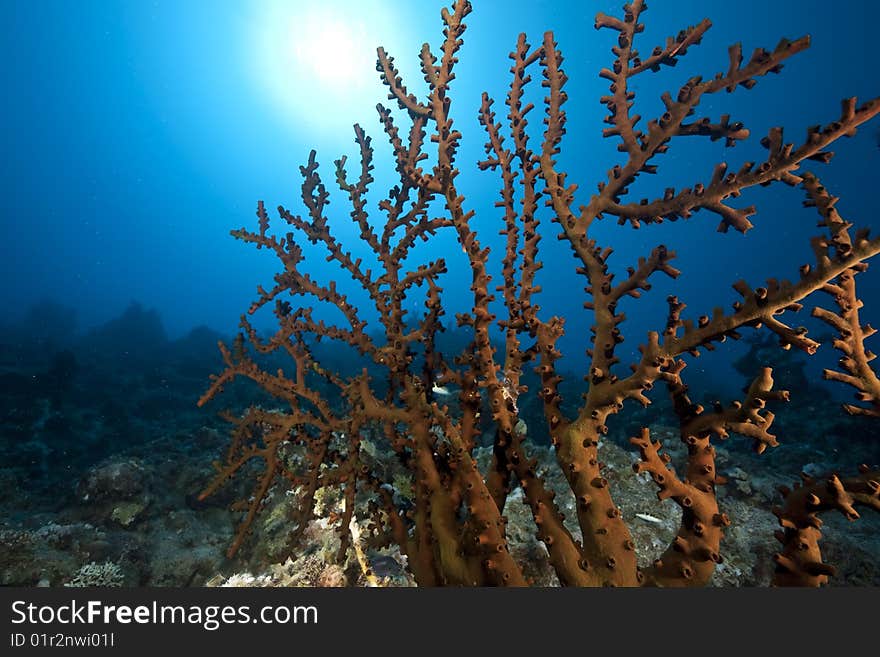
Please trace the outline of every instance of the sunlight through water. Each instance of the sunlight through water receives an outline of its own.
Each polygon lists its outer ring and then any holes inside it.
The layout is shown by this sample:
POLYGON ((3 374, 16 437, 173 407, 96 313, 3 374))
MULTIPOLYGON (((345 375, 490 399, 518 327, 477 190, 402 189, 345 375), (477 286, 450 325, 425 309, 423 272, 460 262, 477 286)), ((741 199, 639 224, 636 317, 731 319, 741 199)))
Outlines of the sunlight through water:
POLYGON ((375 69, 376 47, 381 44, 395 44, 391 18, 379 2, 367 1, 346 2, 332 0, 322 3, 281 1, 257 3, 254 9, 249 43, 252 57, 251 65, 262 92, 261 98, 282 116, 284 122, 292 122, 297 129, 336 130, 349 125, 352 117, 360 115, 374 107, 376 101, 384 97, 375 69))

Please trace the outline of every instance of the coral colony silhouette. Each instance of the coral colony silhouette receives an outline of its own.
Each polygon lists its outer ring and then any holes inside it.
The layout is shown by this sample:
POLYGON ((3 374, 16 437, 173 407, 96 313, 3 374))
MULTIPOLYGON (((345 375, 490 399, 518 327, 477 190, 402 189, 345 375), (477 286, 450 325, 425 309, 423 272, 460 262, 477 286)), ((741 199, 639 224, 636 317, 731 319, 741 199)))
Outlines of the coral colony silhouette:
MULTIPOLYGON (((352 218, 381 267, 378 272, 364 268, 331 233, 325 211, 329 197, 313 150, 301 172, 305 217, 278 208, 287 232, 273 235, 263 202, 258 203, 258 230, 233 230, 232 235, 275 254, 283 267, 270 291, 261 288, 248 313, 273 308, 278 332, 263 340, 246 317, 234 346, 220 345, 226 367, 199 402, 204 405, 236 378, 250 379, 281 402, 287 410, 251 407, 240 417, 226 416, 234 428, 228 452, 202 497, 211 495, 237 474, 259 472, 253 490, 237 507, 244 515, 228 553, 239 550, 272 487, 287 486, 299 499, 292 532, 314 517, 317 490, 336 489, 344 503, 330 517, 342 534, 341 558, 351 546, 349 527, 353 517, 368 518, 360 538, 373 546, 398 545, 418 585, 526 585, 530 581, 508 547, 504 509, 507 498, 518 486, 562 585, 705 586, 722 557, 719 546, 729 519, 717 504, 714 440, 734 433, 752 440, 758 452, 777 445, 769 403, 788 400, 788 391, 774 389, 770 368, 759 370, 741 402, 707 409, 691 401, 683 379, 684 357, 713 349, 745 328, 774 332, 782 348, 814 353, 819 344, 792 322, 805 300, 831 299, 811 312, 832 327, 841 361, 824 376, 856 389, 858 402, 844 407, 851 414, 880 417, 880 384, 864 342, 875 330, 862 322, 856 284, 880 245, 837 213, 836 200, 803 165, 832 159, 827 147, 879 113, 880 100, 844 99, 839 119, 809 129, 803 144, 788 144, 777 126, 762 141, 768 157, 733 171, 717 163, 708 183, 666 192, 658 199, 627 202, 628 187, 640 174, 657 172, 656 158, 682 137, 704 137, 734 145, 750 132, 728 116, 693 118, 703 96, 750 87, 810 45, 808 38, 781 41, 773 51, 759 49, 746 61, 738 44, 730 47, 727 68, 709 79, 694 77, 676 92, 663 94, 664 113, 639 130, 631 79, 674 65, 705 37, 710 21, 689 27, 643 56, 634 48, 646 2, 626 4, 621 18, 598 14, 595 26, 617 32, 611 65, 599 73, 609 84, 604 136, 616 140, 623 161, 613 165, 586 206, 573 208, 575 188, 556 161, 567 123, 564 60, 550 31, 535 48, 521 34, 511 57, 512 80, 507 98, 508 138, 486 93, 478 114, 489 138, 479 169, 500 172, 504 244, 500 286, 503 317, 490 312, 489 248, 482 248, 471 222, 474 214, 457 188, 455 158, 462 135, 452 127, 450 90, 470 2, 458 0, 441 12, 444 38, 439 56, 424 44, 419 60, 430 90, 423 101, 408 92, 390 56, 379 47, 377 71, 409 123, 398 126, 388 108, 378 104, 379 118, 392 147, 400 180, 379 205, 384 223, 369 221, 365 200, 374 164, 370 138, 355 125, 360 161, 356 180, 349 179, 345 158, 335 161, 335 182, 350 201, 352 218), (623 297, 639 298, 657 272, 676 279, 675 254, 660 244, 618 278, 610 272, 612 249, 590 235, 591 224, 607 216, 633 228, 691 217, 698 210, 719 215, 719 231, 747 232, 757 208, 734 205, 743 189, 780 183, 800 187, 819 215, 819 234, 810 238, 816 262, 803 265, 793 281, 770 278, 762 288, 734 282, 739 299, 694 320, 684 318, 685 303, 670 295, 667 325, 647 334, 628 372, 617 371, 624 316, 616 307, 623 297), (647 405, 649 392, 660 382, 671 395, 688 461, 676 472, 647 427, 631 440, 641 455, 634 468, 651 476, 662 498, 671 498, 681 507, 681 525, 673 541, 651 567, 638 568, 634 543, 603 475, 600 442, 615 414, 631 401, 647 405), (556 367, 564 318, 544 315, 532 301, 540 265, 538 207, 544 202, 578 263, 573 275, 586 281, 586 308, 592 311, 592 336, 583 402, 575 416, 562 411, 556 367), (473 338, 459 354, 442 354, 435 345, 444 312, 440 282, 448 263, 442 258, 403 267, 416 241, 454 230, 472 274, 472 309, 455 317, 473 338), (533 393, 519 382, 527 366, 540 375, 540 397, 557 462, 576 501, 577 530, 571 531, 525 446, 519 396, 533 393), (317 244, 370 296, 385 335, 368 334, 362 314, 332 282, 323 286, 302 269, 301 238, 317 244), (322 367, 308 347, 317 337, 354 346, 371 369, 349 378, 322 367), (546 92, 542 135, 529 135, 524 91, 537 69, 546 92), (477 468, 474 452, 484 407, 492 417, 494 441, 489 468, 477 468), (313 297, 340 310, 344 326, 314 320, 312 309, 281 298, 313 297), (265 371, 254 354, 289 354, 291 370, 265 371), (388 473, 393 465, 409 475, 411 500, 397 494, 388 473), (421 289, 425 307, 417 322, 405 321, 404 301, 411 299, 421 289), (495 349, 489 339, 493 328, 503 332, 503 349, 495 349), (429 203, 441 201, 445 215, 429 217, 429 203), (366 450, 366 437, 388 451, 366 450), (436 162, 428 172, 419 165, 431 156, 436 162), (448 390, 458 399, 451 411, 448 390)), ((855 520, 858 506, 880 510, 880 470, 863 466, 853 476, 815 480, 805 476, 776 511, 780 524, 775 584, 820 586, 834 570, 821 559, 819 514, 834 509, 855 520)))

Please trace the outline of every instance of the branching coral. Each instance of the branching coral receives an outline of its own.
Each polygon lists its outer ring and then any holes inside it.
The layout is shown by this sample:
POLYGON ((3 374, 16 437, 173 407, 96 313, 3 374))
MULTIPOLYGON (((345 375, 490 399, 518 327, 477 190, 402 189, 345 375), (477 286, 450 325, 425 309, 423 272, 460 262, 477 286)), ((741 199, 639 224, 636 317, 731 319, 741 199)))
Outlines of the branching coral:
MULTIPOLYGON (((488 95, 484 94, 478 116, 489 138, 480 168, 500 173, 503 247, 500 299, 490 292, 489 250, 480 243, 468 203, 458 189, 455 161, 462 134, 453 127, 450 92, 470 2, 458 0, 442 13, 444 39, 438 54, 425 44, 419 57, 429 92, 422 100, 406 88, 391 56, 379 48, 377 70, 407 123, 400 127, 389 108, 378 105, 379 120, 392 147, 399 182, 379 204, 383 222, 368 219, 366 199, 373 170, 371 139, 355 125, 361 163, 356 181, 349 180, 345 157, 335 162, 335 177, 365 246, 375 254, 378 270, 367 268, 332 235, 327 210, 329 199, 314 151, 301 171, 305 217, 278 208, 289 233, 272 235, 263 203, 258 204, 258 231, 233 230, 234 237, 272 251, 283 265, 271 290, 260 289, 249 313, 272 307, 279 329, 264 340, 244 317, 243 332, 232 349, 220 345, 226 366, 199 403, 207 403, 235 378, 249 378, 285 404, 285 410, 252 409, 235 419, 232 444, 206 496, 254 462, 263 464, 229 554, 239 549, 269 491, 281 482, 302 496, 293 526, 301 528, 311 517, 318 488, 339 487, 346 502, 338 524, 345 537, 359 499, 372 520, 363 532, 374 545, 398 545, 419 585, 522 585, 528 583, 507 545, 503 507, 513 488, 519 487, 562 585, 705 585, 719 560, 722 530, 730 521, 717 505, 713 438, 737 433, 753 440, 759 452, 776 445, 768 402, 787 399, 787 392, 774 390, 770 369, 759 372, 742 402, 708 411, 690 401, 682 376, 685 357, 738 337, 744 328, 770 330, 782 344, 812 354, 820 345, 788 319, 814 291, 830 292, 841 310, 814 312, 840 332, 841 369, 825 376, 854 385, 866 406, 848 406, 851 412, 877 414, 878 384, 862 340, 874 331, 860 325, 853 279, 880 247, 864 230, 851 235, 815 176, 800 171, 805 162, 831 160, 826 147, 880 113, 880 101, 844 100, 840 117, 824 127, 811 127, 802 145, 787 144, 779 127, 762 140, 768 157, 730 172, 723 162, 710 171, 709 181, 636 202, 627 201, 629 187, 641 173, 657 173, 656 160, 680 137, 705 137, 734 145, 750 132, 728 116, 693 118, 704 95, 750 87, 810 44, 807 38, 781 41, 773 51, 759 49, 745 62, 740 45, 730 47, 728 68, 707 79, 693 77, 674 94, 663 94, 664 113, 639 130, 631 79, 673 65, 700 42, 711 25, 706 20, 671 37, 643 58, 634 47, 646 6, 641 0, 625 5, 622 19, 599 14, 595 25, 617 33, 613 64, 599 74, 609 82, 605 136, 616 140, 623 160, 612 167, 587 205, 574 209, 575 189, 557 160, 568 119, 562 56, 551 32, 534 48, 521 35, 511 56, 513 77, 506 101, 510 146, 488 95), (607 215, 635 228, 690 217, 702 209, 720 216, 719 230, 748 231, 755 207, 736 207, 734 200, 747 188, 778 183, 804 186, 828 233, 812 240, 816 263, 802 267, 796 281, 769 279, 763 288, 735 282, 740 301, 693 320, 684 317, 685 303, 670 296, 666 328, 649 333, 627 375, 619 372, 622 314, 617 306, 624 297, 639 298, 657 272, 676 278, 675 253, 660 244, 614 280, 610 247, 598 243, 589 228, 607 215), (647 428, 633 442, 642 456, 636 466, 683 509, 681 528, 666 552, 647 570, 637 568, 635 546, 603 474, 598 452, 609 423, 630 399, 645 405, 658 381, 670 391, 689 456, 683 474, 676 474, 647 428), (573 252, 592 313, 590 363, 583 403, 572 417, 562 411, 557 343, 563 334, 564 318, 544 314, 533 299, 540 290, 539 215, 543 203, 573 252), (435 344, 444 312, 439 281, 448 264, 441 258, 411 266, 413 245, 447 229, 455 232, 471 272, 471 311, 456 315, 457 325, 474 336, 468 347, 455 355, 441 353, 435 344), (571 532, 524 446, 518 399, 529 392, 520 379, 528 366, 540 375, 540 396, 557 461, 577 502, 577 532, 571 532), (334 283, 321 284, 304 271, 303 239, 320 246, 371 299, 384 335, 367 334, 367 320, 334 283), (348 379, 321 366, 310 353, 310 339, 339 340, 357 350, 384 380, 364 372, 348 379), (412 503, 403 503, 365 445, 365 437, 383 443, 412 478, 412 503), (543 133, 536 142, 527 129, 533 105, 524 100, 534 67, 540 69, 545 91, 543 133), (486 403, 494 430, 491 465, 481 472, 473 457, 486 403), (314 319, 311 307, 293 307, 286 295, 311 297, 338 310, 344 322, 334 326, 314 319), (260 354, 287 353, 292 370, 262 370, 246 346, 260 354), (405 318, 417 288, 424 290, 424 311, 414 323, 405 318), (458 390, 459 408, 453 412, 436 393, 447 384, 458 390), (500 329, 504 350, 496 351, 490 337, 500 329), (446 214, 431 216, 440 204, 446 214)), ((866 470, 851 490, 839 479, 819 505, 847 508, 854 500, 876 505, 876 482, 866 470)), ((780 516, 787 532, 813 522, 815 504, 802 513, 794 500, 780 516)), ((821 564, 815 540, 804 550, 789 539, 779 567, 794 571, 792 549, 821 564)))
MULTIPOLYGON (((776 583, 782 585, 820 585, 826 583, 834 568, 823 562, 819 545, 821 522, 818 515, 825 510, 837 510, 850 520, 859 519, 856 505, 880 511, 880 469, 862 465, 857 476, 841 479, 836 474, 823 481, 802 475, 803 481, 792 490, 784 488, 785 506, 774 510, 783 528, 777 532, 777 538, 783 545, 783 551, 775 557, 777 564, 776 583)), ((851 414, 880 418, 880 381, 869 364, 876 356, 866 348, 865 339, 875 333, 875 328, 860 323, 859 312, 863 304, 857 297, 855 277, 867 268, 867 263, 856 264, 821 289, 832 296, 839 310, 833 312, 820 307, 813 309, 813 315, 830 325, 839 333, 833 344, 843 355, 839 362, 840 371, 827 369, 824 373, 826 379, 845 383, 858 390, 856 398, 870 406, 845 404, 844 409, 851 414)), ((852 224, 843 220, 835 208, 837 199, 831 196, 814 175, 804 175, 804 186, 809 197, 806 205, 816 207, 822 218, 820 225, 828 228, 831 236, 814 240, 814 248, 834 248, 838 254, 851 252, 853 241, 848 231, 852 224)))

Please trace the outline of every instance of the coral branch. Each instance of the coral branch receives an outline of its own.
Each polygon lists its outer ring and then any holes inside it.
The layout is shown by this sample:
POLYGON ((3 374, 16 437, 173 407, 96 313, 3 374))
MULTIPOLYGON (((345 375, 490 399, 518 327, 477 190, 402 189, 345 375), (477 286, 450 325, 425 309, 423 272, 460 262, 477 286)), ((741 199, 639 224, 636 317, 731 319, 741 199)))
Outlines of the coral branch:
POLYGON ((716 564, 721 563, 720 546, 724 528, 730 520, 719 509, 715 493, 716 484, 725 483, 715 470, 715 451, 710 441, 712 434, 724 440, 730 431, 752 439, 758 452, 778 444, 774 436, 768 432, 774 418, 774 414, 764 409, 768 400, 788 400, 788 391, 772 391, 773 380, 768 367, 752 383, 743 402, 735 402, 726 408, 719 406, 709 414, 699 405, 692 403, 680 375, 685 366, 684 361, 678 361, 660 375, 669 388, 680 423, 681 438, 688 450, 686 475, 683 480, 677 477, 669 465, 670 457, 660 453, 661 444, 650 440, 650 430, 643 428, 642 435, 630 440, 640 451, 641 461, 633 465, 635 472, 648 472, 659 488, 658 499, 672 498, 682 509, 682 524, 672 544, 644 575, 646 583, 663 586, 701 586, 707 584, 716 564))
MULTIPOLYGON (((838 308, 837 313, 818 307, 813 309, 812 314, 832 327, 840 335, 834 342, 834 347, 843 354, 838 364, 841 371, 826 369, 823 374, 826 379, 848 384, 858 391, 856 398, 870 406, 844 405, 844 409, 851 414, 880 417, 880 379, 869 364, 877 356, 867 348, 865 342, 877 331, 871 325, 861 323, 859 313, 864 303, 857 297, 855 276, 867 269, 867 263, 861 262, 844 271, 834 280, 821 288, 832 297, 838 308)), ((830 240, 818 239, 814 241, 814 249, 824 249, 826 255, 832 251, 840 255, 850 254, 868 235, 863 231, 853 239, 848 232, 852 224, 843 220, 836 209, 837 198, 830 195, 814 175, 805 175, 803 184, 808 196, 805 205, 816 208, 822 218, 820 225, 829 228, 830 240)))
MULTIPOLYGON (((374 223, 369 210, 374 161, 371 138, 356 124, 357 173, 349 177, 347 155, 334 160, 335 192, 326 189, 315 150, 300 169, 303 215, 278 207, 286 232, 274 231, 262 201, 257 205, 257 229, 232 231, 233 237, 274 254, 281 267, 270 290, 259 286, 248 314, 272 308, 275 332, 262 337, 245 316, 233 346, 219 345, 224 366, 198 403, 208 405, 233 381, 250 381, 276 402, 276 407, 251 406, 238 418, 225 413, 233 428, 230 446, 202 497, 241 477, 256 477, 235 509, 242 514, 229 554, 239 551, 262 509, 288 493, 296 498, 289 548, 315 514, 319 491, 335 491, 339 506, 320 510, 341 534, 339 560, 356 559, 359 572, 368 573, 369 546, 397 547, 418 585, 526 585, 530 581, 509 536, 504 511, 518 487, 551 567, 563 586, 694 586, 708 583, 721 556, 721 533, 732 520, 719 508, 713 441, 735 433, 751 440, 758 453, 777 445, 769 403, 788 400, 787 391, 775 391, 770 368, 761 369, 742 400, 707 410, 692 401, 681 376, 685 358, 712 349, 750 329, 774 333, 781 346, 813 354, 821 345, 790 319, 817 292, 829 293, 836 309, 815 308, 813 314, 837 332, 833 345, 844 357, 824 376, 856 388, 858 403, 844 406, 852 415, 880 416, 880 385, 866 341, 876 331, 862 321, 863 305, 854 287, 880 243, 841 218, 830 195, 803 165, 831 160, 829 146, 880 113, 880 101, 843 100, 840 118, 823 127, 811 127, 801 145, 785 142, 782 128, 774 127, 762 141, 768 157, 733 168, 715 162, 706 181, 650 199, 628 200, 629 188, 640 174, 659 174, 658 160, 680 137, 724 140, 728 147, 751 137, 749 129, 729 115, 699 116, 696 110, 705 95, 751 87, 809 46, 809 39, 783 40, 771 51, 758 48, 746 62, 740 45, 730 46, 726 69, 709 78, 692 77, 676 92, 662 94, 663 113, 641 128, 632 77, 670 67, 701 43, 711 25, 706 19, 673 35, 643 58, 636 48, 647 4, 631 0, 620 17, 598 14, 595 25, 617 33, 610 66, 599 71, 610 91, 599 99, 608 110, 603 135, 616 140, 620 155, 585 206, 572 209, 577 189, 559 163, 567 122, 564 58, 551 31, 533 48, 521 34, 512 52, 505 121, 498 118, 493 99, 483 93, 477 117, 486 134, 485 156, 476 166, 501 178, 497 207, 501 254, 497 262, 457 181, 456 159, 463 136, 454 123, 451 91, 471 3, 457 0, 439 14, 443 25, 440 47, 423 44, 418 56, 426 93, 412 93, 388 52, 378 48, 376 66, 393 108, 377 105, 378 119, 389 143, 397 180, 377 207, 384 220, 374 223), (691 320, 679 290, 668 296, 666 326, 649 332, 627 374, 620 371, 626 317, 618 306, 639 300, 660 273, 677 280, 676 254, 661 243, 617 273, 613 247, 601 243, 592 223, 608 215, 634 227, 711 212, 720 217, 719 231, 748 232, 757 209, 733 204, 746 188, 776 184, 802 185, 825 233, 809 238, 816 262, 801 267, 796 280, 735 281, 740 300, 691 320), (667 384, 688 458, 678 475, 647 426, 631 442, 641 455, 634 471, 647 474, 681 512, 681 525, 669 548, 647 569, 639 570, 635 542, 612 490, 599 454, 615 417, 631 399, 647 407, 657 382, 667 384), (588 367, 580 406, 563 404, 560 343, 567 319, 540 309, 541 215, 546 211, 574 256, 589 315, 588 367), (539 399, 560 477, 547 478, 528 445, 529 396, 539 399), (448 267, 469 271, 469 287, 451 291, 466 311, 455 314, 456 329, 466 336, 459 349, 440 352, 449 296, 441 286, 448 267), (326 338, 363 360, 348 376, 320 362, 314 344, 326 338), (528 90, 536 66, 542 70, 543 130, 530 129, 528 90), (319 281, 307 270, 316 250, 353 284, 319 281), (459 243, 453 254, 415 247, 447 230, 459 243), (567 523, 550 481, 561 481, 573 497, 576 517, 567 523), (341 241, 338 221, 354 222, 359 251, 341 241), (348 217, 331 213, 332 194, 341 194, 349 206, 348 217), (332 310, 338 323, 327 323, 304 299, 332 310), (365 314, 348 299, 357 293, 375 307, 365 314), (540 383, 525 385, 531 367, 540 383)), ((784 549, 777 559, 777 584, 821 584, 830 572, 819 552, 818 512, 835 508, 854 518, 856 506, 879 507, 877 470, 864 469, 857 477, 809 481, 788 496, 780 516, 784 549)), ((570 281, 553 279, 550 284, 564 290, 570 281)))
POLYGON ((837 510, 850 520, 858 519, 859 515, 855 507, 860 505, 880 512, 880 470, 872 470, 863 465, 858 476, 841 480, 835 474, 823 481, 818 481, 804 475, 802 485, 796 485, 794 490, 784 488, 785 506, 774 510, 783 528, 776 533, 776 537, 784 546, 783 551, 774 557, 777 566, 774 583, 780 586, 819 586, 826 583, 835 572, 834 568, 823 562, 819 544, 822 523, 818 514, 828 510, 837 510))

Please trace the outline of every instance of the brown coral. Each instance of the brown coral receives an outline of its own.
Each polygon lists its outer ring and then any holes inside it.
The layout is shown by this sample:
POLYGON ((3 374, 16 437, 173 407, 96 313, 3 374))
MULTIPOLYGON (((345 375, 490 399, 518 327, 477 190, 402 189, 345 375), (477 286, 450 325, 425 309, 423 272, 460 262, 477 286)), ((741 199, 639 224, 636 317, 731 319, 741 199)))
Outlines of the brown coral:
MULTIPOLYGON (((301 494, 300 514, 291 523, 302 528, 313 512, 315 491, 338 486, 346 502, 338 523, 345 537, 352 515, 366 497, 373 545, 398 544, 419 584, 520 585, 528 583, 507 547, 503 509, 511 490, 519 485, 560 582, 566 585, 696 585, 706 583, 718 561, 721 532, 730 521, 718 507, 712 437, 738 433, 752 439, 759 450, 776 445, 768 402, 787 398, 785 392, 773 391, 769 368, 758 375, 743 401, 708 412, 691 402, 682 379, 683 356, 712 348, 746 328, 772 330, 782 345, 813 353, 819 344, 787 320, 814 291, 831 292, 842 312, 815 311, 840 332, 841 370, 826 376, 853 384, 868 407, 849 407, 850 412, 876 413, 878 385, 862 342, 873 330, 860 325, 852 278, 880 248, 863 230, 852 237, 814 176, 800 172, 803 163, 830 160, 828 146, 880 112, 880 101, 844 100, 840 117, 828 125, 810 129, 802 145, 787 144, 779 127, 762 140, 768 157, 732 172, 722 163, 715 166, 708 183, 666 190, 661 198, 627 202, 628 188, 639 174, 657 172, 655 161, 678 137, 706 137, 731 144, 749 137, 749 130, 728 116, 692 118, 704 95, 753 87, 758 77, 779 72, 785 60, 809 46, 809 39, 783 40, 771 51, 759 49, 744 63, 740 46, 731 46, 728 67, 710 79, 692 78, 674 94, 664 94, 665 113, 638 129, 631 78, 674 64, 702 40, 711 23, 704 21, 677 34, 643 58, 634 47, 646 4, 640 0, 624 6, 622 19, 599 14, 595 26, 617 32, 612 66, 599 72, 609 83, 605 136, 618 140, 623 161, 612 166, 587 205, 573 209, 575 188, 556 160, 568 121, 562 56, 550 32, 536 48, 521 35, 511 56, 513 77, 506 101, 511 146, 507 145, 491 99, 484 94, 478 116, 488 136, 482 168, 500 173, 503 247, 500 300, 490 292, 489 248, 480 243, 465 199, 457 188, 455 160, 462 134, 452 126, 450 89, 471 3, 460 0, 441 12, 444 40, 437 55, 425 44, 419 58, 430 91, 423 100, 407 90, 391 56, 379 48, 377 70, 408 125, 399 126, 389 108, 378 105, 379 118, 393 150, 399 182, 379 205, 384 224, 368 220, 365 200, 373 169, 371 139, 355 125, 361 165, 356 183, 348 180, 345 157, 335 163, 336 184, 349 200, 363 243, 376 255, 378 273, 352 258, 330 231, 328 197, 314 151, 301 171, 305 217, 278 208, 290 232, 272 235, 262 202, 258 207, 258 231, 236 230, 234 237, 272 251, 284 266, 271 290, 261 289, 249 313, 273 306, 279 330, 262 340, 245 317, 242 334, 232 350, 220 345, 226 366, 199 403, 212 399, 235 377, 251 379, 287 406, 284 410, 252 409, 235 419, 232 444, 206 496, 257 459, 263 466, 230 552, 237 551, 271 488, 281 483, 301 494), (649 334, 628 374, 619 373, 617 347, 622 341, 620 299, 640 296, 658 271, 675 279, 674 253, 660 244, 617 279, 610 271, 612 249, 597 242, 589 227, 606 215, 632 227, 689 217, 702 209, 719 215, 719 230, 748 231, 755 207, 737 207, 733 201, 748 187, 778 183, 804 186, 830 234, 813 240, 816 263, 802 268, 797 281, 770 279, 762 288, 735 282, 740 298, 727 313, 720 307, 694 321, 683 316, 684 302, 670 296, 667 327, 649 334), (661 493, 682 506, 682 527, 667 551, 644 573, 637 568, 633 540, 603 476, 598 450, 611 420, 630 399, 643 404, 656 382, 664 382, 672 395, 688 455, 685 474, 676 475, 646 428, 633 442, 642 456, 635 469, 651 474, 661 493), (563 318, 545 315, 533 301, 539 269, 539 210, 543 201, 574 254, 593 315, 589 373, 582 406, 573 417, 562 412, 557 365, 563 318), (473 337, 467 348, 452 358, 435 347, 444 311, 438 281, 448 265, 443 257, 411 267, 408 258, 415 243, 442 230, 454 230, 471 272, 471 310, 455 318, 473 337), (540 397, 558 463, 577 502, 578 536, 572 533, 523 446, 518 398, 529 392, 520 380, 527 366, 541 377, 540 397), (384 335, 367 334, 364 316, 333 283, 322 285, 305 272, 300 238, 320 245, 373 302, 384 335), (347 379, 317 364, 309 349, 311 337, 338 340, 357 350, 373 368, 347 379), (412 505, 401 503, 384 471, 364 447, 365 437, 381 442, 412 477, 412 505), (545 95, 542 139, 534 145, 527 130, 532 105, 523 99, 534 67, 540 68, 545 95), (485 474, 475 466, 474 450, 486 402, 494 429, 493 460, 485 474), (315 321, 311 307, 295 307, 281 295, 308 296, 339 310, 343 325, 315 321), (258 353, 287 352, 293 371, 265 372, 248 353, 245 342, 258 353), (416 323, 406 321, 404 306, 418 288, 424 289, 424 312, 416 323), (435 393, 439 386, 455 385, 460 409, 453 413, 435 393), (497 353, 490 336, 500 328, 505 346, 497 353), (431 217, 439 200, 447 214, 431 217)), ((782 523, 799 529, 803 515, 791 501, 782 523)), ((850 505, 845 482, 829 505, 850 505)), ((793 569, 791 556, 782 555, 779 565, 793 569)))

